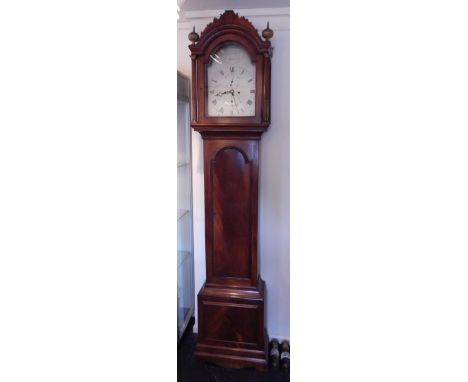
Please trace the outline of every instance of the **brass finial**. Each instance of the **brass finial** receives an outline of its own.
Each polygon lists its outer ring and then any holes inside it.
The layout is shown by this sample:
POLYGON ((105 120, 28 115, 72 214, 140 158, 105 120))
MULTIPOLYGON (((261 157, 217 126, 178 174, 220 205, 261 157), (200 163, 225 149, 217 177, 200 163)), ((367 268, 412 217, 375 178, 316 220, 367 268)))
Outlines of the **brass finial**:
POLYGON ((273 36, 274 32, 269 27, 269 22, 267 22, 267 28, 262 31, 262 36, 267 40, 268 40, 273 36))
POLYGON ((199 39, 199 35, 195 32, 195 26, 193 26, 193 31, 189 33, 188 38, 192 43, 196 43, 199 39))

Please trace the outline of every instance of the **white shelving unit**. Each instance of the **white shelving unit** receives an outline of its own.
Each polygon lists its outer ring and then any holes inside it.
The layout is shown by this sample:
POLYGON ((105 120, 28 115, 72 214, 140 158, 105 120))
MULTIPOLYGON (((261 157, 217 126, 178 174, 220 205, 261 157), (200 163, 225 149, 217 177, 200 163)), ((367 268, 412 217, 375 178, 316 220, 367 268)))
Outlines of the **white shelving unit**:
POLYGON ((177 95, 177 147, 178 151, 177 162, 177 190, 178 194, 177 205, 177 290, 177 319, 178 339, 180 339, 185 330, 190 319, 194 313, 195 297, 194 299, 193 238, 192 195, 192 183, 191 142, 190 111, 190 82, 188 78, 178 72, 177 77, 178 90, 177 95))

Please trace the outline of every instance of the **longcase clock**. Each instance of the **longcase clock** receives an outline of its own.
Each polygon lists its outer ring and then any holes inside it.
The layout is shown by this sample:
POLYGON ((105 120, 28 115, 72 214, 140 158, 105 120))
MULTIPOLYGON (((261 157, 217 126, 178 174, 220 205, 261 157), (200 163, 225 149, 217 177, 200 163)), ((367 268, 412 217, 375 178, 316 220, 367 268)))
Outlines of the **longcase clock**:
POLYGON ((206 281, 198 295, 198 340, 195 352, 197 358, 230 367, 254 366, 259 369, 266 369, 268 364, 268 337, 265 320, 266 304, 266 286, 260 275, 257 258, 259 149, 260 138, 270 125, 270 62, 272 50, 269 39, 274 34, 268 26, 263 32, 263 39, 248 20, 228 10, 205 27, 200 36, 194 31, 189 34, 192 65, 192 128, 200 133, 203 139, 204 162, 205 207, 206 281))

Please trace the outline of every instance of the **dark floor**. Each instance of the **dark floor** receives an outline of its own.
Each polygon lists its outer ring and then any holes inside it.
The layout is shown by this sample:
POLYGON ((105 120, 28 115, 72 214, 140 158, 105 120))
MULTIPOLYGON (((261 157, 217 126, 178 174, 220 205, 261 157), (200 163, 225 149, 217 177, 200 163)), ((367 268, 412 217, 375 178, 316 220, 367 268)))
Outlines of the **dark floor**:
POLYGON ((193 333, 193 323, 191 323, 178 345, 178 352, 177 367, 178 371, 177 378, 178 382, 235 382, 239 381, 246 382, 290 382, 289 373, 282 371, 276 371, 260 372, 252 368, 236 369, 223 368, 212 364, 195 360, 193 356, 196 343, 196 334, 193 333))

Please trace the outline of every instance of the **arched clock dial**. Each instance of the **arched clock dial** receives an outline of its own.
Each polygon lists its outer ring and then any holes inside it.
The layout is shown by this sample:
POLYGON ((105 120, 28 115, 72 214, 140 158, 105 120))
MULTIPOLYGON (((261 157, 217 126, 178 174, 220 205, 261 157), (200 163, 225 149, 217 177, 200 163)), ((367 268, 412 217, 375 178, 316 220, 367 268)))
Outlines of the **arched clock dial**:
POLYGON ((230 43, 223 46, 210 54, 210 61, 207 67, 207 93, 206 100, 208 116, 221 116, 225 117, 248 116, 255 116, 255 94, 256 90, 255 71, 255 63, 253 63, 248 53, 238 44, 230 43))

